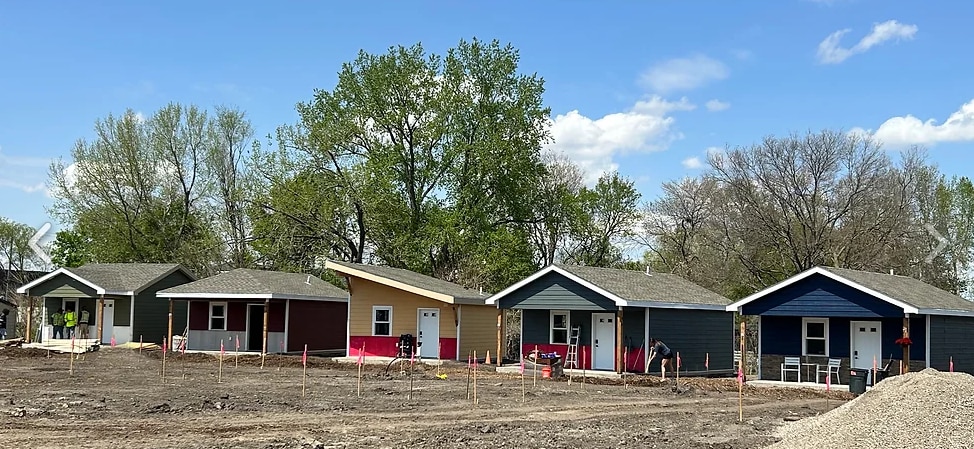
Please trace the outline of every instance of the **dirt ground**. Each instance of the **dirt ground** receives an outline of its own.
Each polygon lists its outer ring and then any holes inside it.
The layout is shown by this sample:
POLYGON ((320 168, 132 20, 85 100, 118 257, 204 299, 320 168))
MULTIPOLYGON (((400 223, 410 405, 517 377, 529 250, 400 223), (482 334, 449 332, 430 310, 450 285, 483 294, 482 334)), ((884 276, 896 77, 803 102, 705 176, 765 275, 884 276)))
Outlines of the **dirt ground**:
POLYGON ((588 379, 589 383, 537 379, 537 387, 528 372, 523 403, 520 376, 495 373, 489 366, 478 372, 477 405, 467 400, 467 372, 463 364, 442 367, 447 379, 436 378, 436 367, 416 368, 412 377, 413 391, 409 399, 409 378, 395 365, 386 374, 384 365, 365 365, 360 399, 356 393, 357 367, 309 357, 306 397, 302 397, 302 371, 299 357, 268 356, 264 369, 259 368, 259 357, 241 357, 237 368, 232 355, 225 356, 222 383, 218 383, 218 358, 202 354, 168 357, 166 379, 161 378, 161 352, 114 348, 90 353, 74 363, 74 375, 69 377, 69 355, 49 355, 44 350, 0 349, 0 439, 4 447, 169 448, 576 448, 646 447, 651 448, 757 448, 773 443, 773 430, 787 421, 818 414, 849 399, 848 393, 832 392, 828 402, 821 391, 745 387, 744 422, 738 423, 738 397, 735 379, 681 379, 680 386, 645 377, 627 388, 618 381, 588 379))

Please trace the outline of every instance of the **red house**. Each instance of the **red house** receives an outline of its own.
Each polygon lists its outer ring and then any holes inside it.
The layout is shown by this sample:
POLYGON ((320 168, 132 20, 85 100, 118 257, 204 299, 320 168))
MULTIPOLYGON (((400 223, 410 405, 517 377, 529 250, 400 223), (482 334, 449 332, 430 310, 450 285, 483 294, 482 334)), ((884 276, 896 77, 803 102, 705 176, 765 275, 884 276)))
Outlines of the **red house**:
POLYGON ((309 351, 344 350, 346 345, 346 329, 348 296, 345 291, 316 277, 302 274, 248 269, 235 269, 214 276, 160 291, 156 296, 173 301, 185 301, 189 303, 188 320, 184 323, 173 323, 173 334, 187 336, 187 350, 219 350, 221 341, 227 350, 234 350, 238 341, 240 351, 264 351, 266 321, 266 352, 270 353, 302 351, 306 344, 309 351))

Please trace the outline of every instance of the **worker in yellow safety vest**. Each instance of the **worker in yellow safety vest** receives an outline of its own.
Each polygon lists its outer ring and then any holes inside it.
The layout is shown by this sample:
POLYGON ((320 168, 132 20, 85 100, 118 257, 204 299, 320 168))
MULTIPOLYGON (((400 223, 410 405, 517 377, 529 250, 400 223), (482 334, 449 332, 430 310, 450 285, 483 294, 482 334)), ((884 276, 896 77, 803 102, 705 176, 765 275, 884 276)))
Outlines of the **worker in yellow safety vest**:
POLYGON ((66 338, 72 338, 74 335, 75 327, 77 323, 77 314, 73 309, 69 309, 64 313, 65 329, 66 338))
POLYGON ((51 315, 51 322, 53 329, 53 338, 58 339, 64 338, 64 323, 65 325, 63 309, 59 308, 56 312, 51 315))

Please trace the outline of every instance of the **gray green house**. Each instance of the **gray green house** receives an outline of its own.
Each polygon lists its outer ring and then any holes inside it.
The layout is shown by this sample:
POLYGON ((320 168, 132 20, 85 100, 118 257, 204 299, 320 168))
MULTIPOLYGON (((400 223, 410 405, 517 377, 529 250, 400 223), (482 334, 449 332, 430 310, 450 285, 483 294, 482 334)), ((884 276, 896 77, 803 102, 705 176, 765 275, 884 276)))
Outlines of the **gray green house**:
POLYGON ((734 315, 725 310, 730 301, 726 298, 679 276, 671 274, 567 265, 550 265, 487 299, 487 303, 503 310, 521 310, 521 355, 537 350, 566 357, 572 343, 578 344, 577 364, 566 363, 566 367, 621 372, 660 372, 659 358, 647 366, 647 349, 650 338, 659 339, 681 355, 681 372, 689 374, 722 374, 733 369, 734 347, 734 315), (575 342, 572 337, 576 329, 578 337, 575 342))
MULTIPOLYGON (((118 344, 142 339, 147 342, 161 343, 168 330, 168 301, 156 297, 157 291, 194 281, 196 276, 179 264, 125 263, 106 264, 89 264, 74 268, 61 268, 20 287, 17 292, 28 296, 43 297, 44 320, 40 327, 40 342, 53 338, 52 314, 59 309, 68 310, 88 311, 89 338, 96 339, 101 327, 101 342, 109 343, 113 337, 118 344)), ((174 310, 174 322, 186 323, 187 311, 184 303, 174 310)))

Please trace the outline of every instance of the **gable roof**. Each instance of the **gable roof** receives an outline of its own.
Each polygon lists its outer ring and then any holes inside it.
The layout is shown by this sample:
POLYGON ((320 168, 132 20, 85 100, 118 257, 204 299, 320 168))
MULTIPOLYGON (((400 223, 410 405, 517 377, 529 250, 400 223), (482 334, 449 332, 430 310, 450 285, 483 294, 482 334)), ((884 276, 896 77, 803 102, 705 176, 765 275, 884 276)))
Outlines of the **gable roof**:
POLYGON ((327 268, 346 275, 357 277, 447 303, 458 304, 483 305, 485 298, 479 291, 469 289, 454 283, 422 274, 403 269, 384 266, 361 264, 328 260, 325 264, 327 268))
POLYGON ((555 264, 541 270, 489 298, 487 304, 495 305, 497 300, 515 291, 541 277, 552 272, 560 274, 612 300, 618 306, 723 310, 730 301, 724 297, 677 275, 664 273, 646 273, 641 271, 569 265, 555 264))
POLYGON ((73 268, 61 268, 37 279, 17 289, 17 293, 27 293, 29 289, 41 284, 59 275, 66 275, 90 287, 100 295, 118 295, 129 296, 137 294, 173 273, 177 271, 181 271, 192 280, 196 279, 195 275, 185 268, 178 264, 136 263, 95 263, 73 268))
POLYGON ((193 298, 228 299, 286 299, 347 301, 347 292, 317 277, 304 274, 239 268, 233 270, 156 292, 158 297, 189 299, 193 298))
POLYGON ((743 306, 776 291, 814 275, 821 275, 856 289, 895 306, 902 308, 905 313, 939 315, 974 315, 974 303, 958 296, 911 277, 864 271, 830 267, 814 267, 765 289, 759 291, 728 306, 727 311, 738 311, 743 306))

